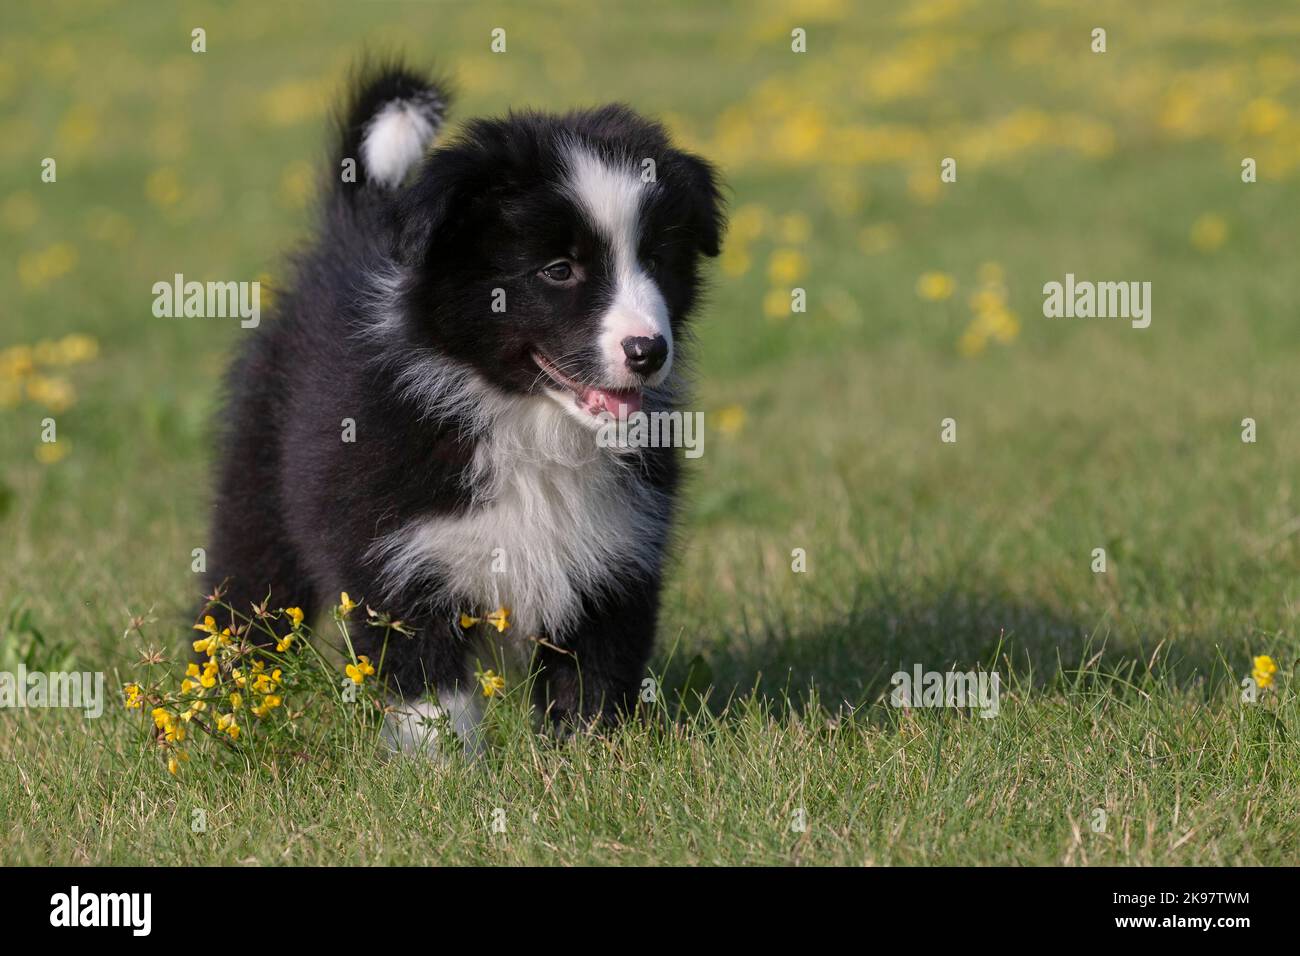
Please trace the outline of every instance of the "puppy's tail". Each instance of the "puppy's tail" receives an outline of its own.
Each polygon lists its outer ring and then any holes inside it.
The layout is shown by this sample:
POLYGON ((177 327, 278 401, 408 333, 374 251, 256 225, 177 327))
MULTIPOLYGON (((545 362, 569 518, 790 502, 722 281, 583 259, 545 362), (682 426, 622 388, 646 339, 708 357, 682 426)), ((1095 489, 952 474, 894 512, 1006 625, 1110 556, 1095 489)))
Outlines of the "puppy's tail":
POLYGON ((367 185, 386 190, 398 188, 441 131, 451 98, 450 90, 444 81, 423 75, 397 62, 362 63, 351 80, 349 98, 338 118, 338 149, 334 171, 343 194, 359 195, 367 185))

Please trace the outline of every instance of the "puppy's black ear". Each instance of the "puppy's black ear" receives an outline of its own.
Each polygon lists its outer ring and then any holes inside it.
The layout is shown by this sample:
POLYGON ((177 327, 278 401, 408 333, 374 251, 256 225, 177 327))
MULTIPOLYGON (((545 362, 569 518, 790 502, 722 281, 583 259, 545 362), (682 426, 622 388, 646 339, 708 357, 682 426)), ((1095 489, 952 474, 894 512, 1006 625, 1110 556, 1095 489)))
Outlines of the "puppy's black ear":
POLYGON ((720 252, 721 239, 725 230, 726 220, 718 173, 712 164, 690 153, 678 152, 679 161, 692 194, 692 226, 700 253, 715 258, 720 252))
POLYGON ((426 161, 413 182, 395 198, 391 210, 394 251, 400 263, 413 266, 421 264, 436 245, 450 239, 464 221, 466 209, 481 185, 482 176, 472 158, 455 148, 434 152, 426 161))

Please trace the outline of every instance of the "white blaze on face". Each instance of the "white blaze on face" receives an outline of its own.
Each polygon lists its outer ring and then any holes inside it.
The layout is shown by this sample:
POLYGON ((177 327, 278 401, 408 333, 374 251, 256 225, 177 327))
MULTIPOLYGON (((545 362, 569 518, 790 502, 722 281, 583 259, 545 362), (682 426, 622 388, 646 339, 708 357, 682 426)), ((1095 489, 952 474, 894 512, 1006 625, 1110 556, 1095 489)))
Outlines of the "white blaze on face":
POLYGON ((627 369, 622 342, 625 338, 662 336, 668 344, 668 357, 663 367, 649 379, 649 384, 656 385, 667 379, 673 360, 673 341, 666 304, 656 283, 644 270, 637 257, 640 223, 640 208, 645 192, 653 186, 642 181, 631 165, 625 167, 611 166, 584 148, 577 146, 570 149, 568 190, 600 237, 608 244, 613 293, 610 307, 602 319, 598 347, 605 360, 610 386, 637 387, 643 381, 627 369))

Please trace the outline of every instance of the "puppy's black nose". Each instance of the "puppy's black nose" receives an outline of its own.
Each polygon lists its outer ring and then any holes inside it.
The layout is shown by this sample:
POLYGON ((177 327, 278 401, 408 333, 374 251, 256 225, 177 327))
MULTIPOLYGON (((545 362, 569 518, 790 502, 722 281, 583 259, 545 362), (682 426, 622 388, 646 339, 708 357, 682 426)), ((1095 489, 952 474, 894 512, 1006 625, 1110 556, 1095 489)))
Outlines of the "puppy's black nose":
POLYGON ((627 357, 625 363, 630 370, 642 375, 650 375, 662 368, 668 356, 668 346, 664 337, 660 335, 652 337, 640 337, 630 336, 623 339, 621 343, 627 357))

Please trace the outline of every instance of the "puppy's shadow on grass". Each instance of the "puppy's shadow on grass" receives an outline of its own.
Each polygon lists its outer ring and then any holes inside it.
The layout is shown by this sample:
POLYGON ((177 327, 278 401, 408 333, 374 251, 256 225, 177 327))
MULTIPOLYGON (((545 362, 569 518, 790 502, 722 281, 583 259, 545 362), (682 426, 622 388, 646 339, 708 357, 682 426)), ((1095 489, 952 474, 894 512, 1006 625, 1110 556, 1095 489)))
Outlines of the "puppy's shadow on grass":
POLYGON ((1013 683, 1048 690, 1088 680, 1106 680, 1122 690, 1155 679, 1208 692, 1231 678, 1210 640, 1186 639, 1173 648, 1164 645, 1150 666, 1157 642, 1141 643, 1123 634, 1103 612, 1089 618, 1054 607, 1015 600, 992 587, 937 590, 931 595, 899 594, 863 586, 836 620, 789 615, 737 620, 724 636, 692 642, 686 634, 675 646, 665 647, 664 681, 667 692, 691 698, 709 687, 709 707, 716 711, 729 699, 752 696, 801 708, 814 696, 828 709, 866 706, 889 694, 892 674, 919 666, 926 671, 997 670, 1005 687, 1013 683))

